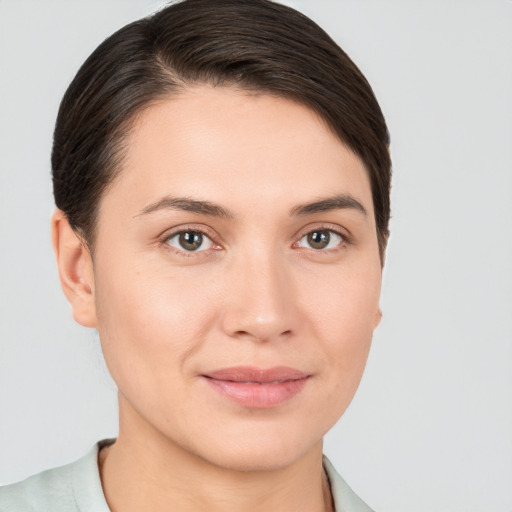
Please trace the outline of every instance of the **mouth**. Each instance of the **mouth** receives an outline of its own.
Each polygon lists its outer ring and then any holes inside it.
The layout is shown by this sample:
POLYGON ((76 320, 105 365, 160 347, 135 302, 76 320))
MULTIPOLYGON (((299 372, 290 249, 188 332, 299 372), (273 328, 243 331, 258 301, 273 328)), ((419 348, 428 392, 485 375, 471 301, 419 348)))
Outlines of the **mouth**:
POLYGON ((303 389, 311 375, 293 368, 281 366, 267 369, 261 369, 250 367, 235 367, 218 370, 201 375, 212 388, 220 394, 244 407, 262 409, 276 407, 290 400, 303 389))

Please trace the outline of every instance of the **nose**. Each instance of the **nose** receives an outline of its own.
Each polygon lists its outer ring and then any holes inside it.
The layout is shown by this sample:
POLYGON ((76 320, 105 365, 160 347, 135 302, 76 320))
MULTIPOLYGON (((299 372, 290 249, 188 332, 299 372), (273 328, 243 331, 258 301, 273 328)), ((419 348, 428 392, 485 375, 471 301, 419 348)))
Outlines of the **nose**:
POLYGON ((266 342, 290 337, 296 332, 300 316, 296 307, 296 302, 297 295, 292 274, 286 262, 277 255, 267 254, 254 254, 240 258, 234 263, 227 278, 226 300, 222 320, 223 331, 230 337, 252 340, 258 342, 266 342))

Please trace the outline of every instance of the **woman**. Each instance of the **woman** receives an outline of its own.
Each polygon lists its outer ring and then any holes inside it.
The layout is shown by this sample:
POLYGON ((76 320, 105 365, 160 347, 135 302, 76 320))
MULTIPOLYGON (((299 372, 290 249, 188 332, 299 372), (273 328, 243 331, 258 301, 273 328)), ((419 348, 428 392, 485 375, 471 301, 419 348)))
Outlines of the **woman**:
POLYGON ((118 387, 120 424, 118 440, 101 442, 82 460, 0 490, 1 510, 64 510, 129 512, 133 510, 236 510, 369 511, 322 455, 322 439, 350 403, 363 372, 373 332, 381 317, 379 302, 382 265, 388 232, 390 172, 389 139, 382 113, 366 80, 344 52, 313 22, 292 9, 263 0, 186 0, 121 29, 98 47, 81 68, 64 96, 56 124, 52 160, 56 212, 51 227, 61 282, 78 324, 98 329, 107 365, 118 387))

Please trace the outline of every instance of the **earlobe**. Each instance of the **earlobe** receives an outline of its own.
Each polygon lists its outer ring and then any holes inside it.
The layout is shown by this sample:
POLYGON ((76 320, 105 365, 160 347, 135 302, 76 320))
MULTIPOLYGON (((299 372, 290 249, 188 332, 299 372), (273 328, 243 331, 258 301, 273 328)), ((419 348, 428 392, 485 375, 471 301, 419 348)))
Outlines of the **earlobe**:
POLYGON ((383 315, 382 316, 382 311, 380 307, 379 307, 376 313, 374 325, 374 329, 376 329, 380 323, 383 315))
POLYGON ((60 210, 56 210, 51 221, 52 242, 56 258, 61 286, 67 298, 71 305, 74 319, 80 324, 86 327, 96 327, 96 310, 94 290, 94 275, 91 255, 89 250, 84 242, 72 229, 65 214, 60 210))

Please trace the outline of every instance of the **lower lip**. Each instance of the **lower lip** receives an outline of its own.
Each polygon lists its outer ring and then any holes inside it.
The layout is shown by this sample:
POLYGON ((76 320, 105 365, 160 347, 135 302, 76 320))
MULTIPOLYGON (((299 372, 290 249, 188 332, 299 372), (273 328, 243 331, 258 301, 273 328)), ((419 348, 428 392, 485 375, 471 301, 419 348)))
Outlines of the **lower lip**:
POLYGON ((286 402, 299 393, 304 387, 309 377, 299 379, 289 380, 277 383, 266 383, 238 382, 205 378, 209 385, 221 394, 231 399, 241 405, 245 407, 261 409, 276 407, 286 402))

